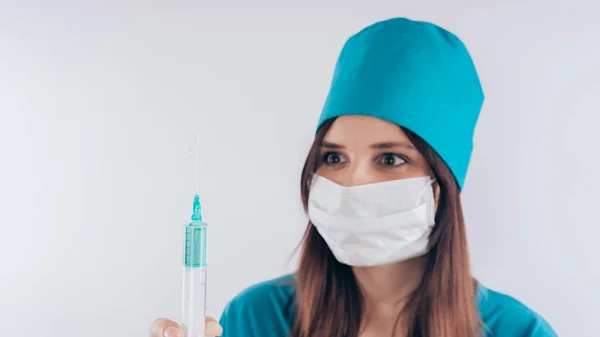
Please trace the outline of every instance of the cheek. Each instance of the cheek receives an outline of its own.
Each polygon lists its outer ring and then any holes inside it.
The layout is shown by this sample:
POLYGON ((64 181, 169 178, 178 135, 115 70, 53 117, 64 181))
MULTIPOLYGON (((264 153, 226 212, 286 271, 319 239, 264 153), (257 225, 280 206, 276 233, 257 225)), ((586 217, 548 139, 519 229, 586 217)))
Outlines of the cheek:
POLYGON ((343 185, 347 185, 348 171, 350 171, 346 168, 335 167, 337 168, 327 166, 322 166, 317 169, 316 174, 338 184, 343 185))
POLYGON ((322 176, 329 179, 329 177, 327 177, 331 174, 327 172, 330 170, 327 170, 324 166, 319 166, 315 172, 315 174, 322 176))
POLYGON ((412 163, 408 163, 394 167, 384 167, 373 162, 365 160, 364 162, 347 163, 342 165, 322 165, 316 170, 316 174, 343 186, 351 186, 397 180, 421 177, 429 175, 426 167, 412 163))
POLYGON ((414 177, 431 176, 432 174, 431 168, 429 166, 425 161, 424 159, 420 158, 418 159, 408 163, 407 168, 407 174, 408 174, 414 177))
POLYGON ((343 164, 329 165, 323 165, 317 169, 316 173, 321 176, 342 186, 352 186, 370 183, 377 182, 378 178, 373 170, 368 167, 368 162, 367 164, 359 162, 348 162, 343 164))

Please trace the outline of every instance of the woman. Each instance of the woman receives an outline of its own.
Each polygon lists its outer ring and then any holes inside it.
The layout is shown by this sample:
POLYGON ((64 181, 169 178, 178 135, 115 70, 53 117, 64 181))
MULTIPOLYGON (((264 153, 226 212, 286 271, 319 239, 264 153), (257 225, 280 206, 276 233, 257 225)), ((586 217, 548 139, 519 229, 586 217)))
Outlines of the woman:
MULTIPOLYGON (((484 98, 477 73, 466 47, 455 35, 433 24, 402 19, 391 19, 373 24, 354 35, 346 42, 339 58, 330 91, 319 122, 316 137, 305 164, 301 180, 302 199, 310 220, 303 241, 299 267, 295 274, 257 284, 245 290, 229 303, 219 323, 209 318, 208 334, 237 337, 251 336, 272 337, 360 337, 383 336, 458 337, 534 337, 557 336, 544 319, 515 299, 488 289, 474 279, 471 273, 465 227, 460 198, 471 154, 473 133, 484 98)), ((152 325, 151 336, 181 336, 178 324, 160 318, 152 325)))

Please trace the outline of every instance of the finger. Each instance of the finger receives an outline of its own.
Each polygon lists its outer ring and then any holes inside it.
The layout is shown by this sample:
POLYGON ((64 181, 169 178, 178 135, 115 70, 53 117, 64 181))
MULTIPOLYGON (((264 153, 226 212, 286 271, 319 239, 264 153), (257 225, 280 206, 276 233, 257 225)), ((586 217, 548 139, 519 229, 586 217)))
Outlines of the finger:
POLYGON ((175 322, 165 318, 159 318, 152 323, 150 327, 149 336, 152 337, 183 337, 183 332, 180 326, 175 322))
POLYGON ((217 320, 211 317, 206 317, 206 325, 205 334, 208 336, 215 336, 217 337, 222 335, 223 330, 219 323, 218 324, 217 320))

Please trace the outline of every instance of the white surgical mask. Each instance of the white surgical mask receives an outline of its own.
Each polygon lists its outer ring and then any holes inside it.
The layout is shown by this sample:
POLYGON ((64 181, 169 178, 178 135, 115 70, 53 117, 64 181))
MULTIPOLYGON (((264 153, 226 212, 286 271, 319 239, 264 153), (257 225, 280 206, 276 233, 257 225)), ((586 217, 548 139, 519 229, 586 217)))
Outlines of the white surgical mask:
POLYGON ((374 266, 403 261, 426 254, 428 250, 428 240, 435 221, 435 201, 430 177, 413 178, 346 187, 335 183, 323 177, 314 175, 309 195, 308 214, 311 221, 328 245, 337 260, 341 263, 352 266, 374 266))

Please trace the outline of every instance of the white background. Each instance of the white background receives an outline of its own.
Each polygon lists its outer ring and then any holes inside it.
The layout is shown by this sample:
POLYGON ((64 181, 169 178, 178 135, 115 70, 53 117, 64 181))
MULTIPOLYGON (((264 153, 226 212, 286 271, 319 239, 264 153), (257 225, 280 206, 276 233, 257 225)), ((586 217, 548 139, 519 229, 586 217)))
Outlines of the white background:
POLYGON ((478 67, 487 97, 476 135, 476 147, 463 196, 475 275, 488 286, 514 296, 544 316, 562 336, 598 337, 600 282, 598 201, 600 64, 598 6, 565 1, 458 1, 344 1, 302 1, 302 5, 260 1, 212 4, 207 1, 58 1, 33 3, 2 0, 0 8, 0 333, 4 336, 122 337, 145 336, 149 324, 159 316, 180 319, 182 226, 189 219, 194 188, 193 162, 188 152, 196 132, 202 133, 201 193, 210 230, 209 311, 218 318, 227 301, 251 284, 291 271, 295 261, 290 259, 306 224, 299 197, 299 176, 330 81, 337 55, 345 39, 369 23, 396 16, 432 21, 456 33, 466 42, 478 67))

